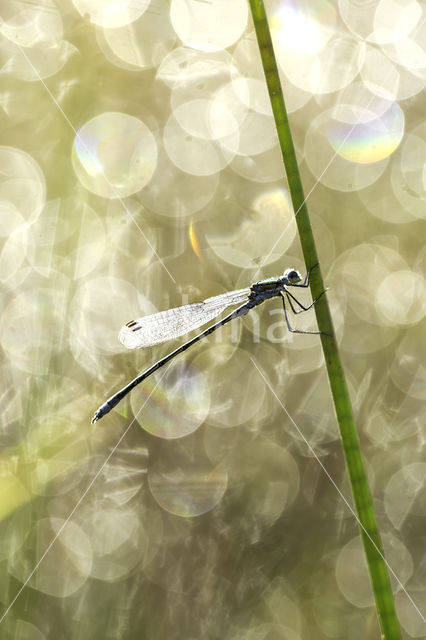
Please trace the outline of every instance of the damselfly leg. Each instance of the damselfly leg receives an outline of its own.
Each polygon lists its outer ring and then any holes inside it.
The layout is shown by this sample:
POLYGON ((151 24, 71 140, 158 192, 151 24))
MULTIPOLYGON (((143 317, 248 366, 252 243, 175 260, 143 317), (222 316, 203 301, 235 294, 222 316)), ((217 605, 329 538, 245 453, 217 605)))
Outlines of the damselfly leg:
POLYGON ((327 290, 322 291, 318 297, 307 307, 303 306, 300 301, 286 289, 285 292, 282 292, 282 295, 287 295, 287 298, 292 311, 295 315, 307 311, 313 307, 319 299, 327 290), (293 306, 291 299, 301 308, 297 311, 293 306))
POLYGON ((286 323, 288 329, 290 333, 310 334, 319 335, 323 333, 321 332, 300 330, 298 329, 293 329, 289 321, 287 312, 285 304, 285 293, 282 293, 282 299, 283 307, 286 323))
MULTIPOLYGON (((318 331, 310 331, 295 329, 292 328, 290 323, 288 317, 285 301, 286 296, 292 312, 296 315, 303 312, 307 311, 313 307, 319 299, 326 291, 326 289, 317 296, 309 306, 305 306, 291 293, 290 293, 286 287, 285 290, 281 292, 283 307, 287 328, 292 333, 296 333, 318 335, 329 335, 324 332, 318 331), (301 309, 296 310, 293 305, 292 301, 298 305, 301 309)), ((301 287, 305 288, 309 286, 311 271, 319 264, 316 264, 308 270, 305 280, 302 284, 296 284, 288 285, 286 286, 301 287)))

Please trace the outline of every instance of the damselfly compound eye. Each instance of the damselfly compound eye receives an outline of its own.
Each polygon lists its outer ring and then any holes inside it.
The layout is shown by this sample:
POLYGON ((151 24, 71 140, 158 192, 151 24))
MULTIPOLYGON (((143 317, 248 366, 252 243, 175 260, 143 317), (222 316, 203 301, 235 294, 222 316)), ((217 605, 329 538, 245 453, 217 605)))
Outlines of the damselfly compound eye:
POLYGON ((296 284, 302 280, 302 278, 300 274, 297 270, 293 269, 289 269, 284 272, 284 278, 287 278, 290 283, 292 284, 296 284))

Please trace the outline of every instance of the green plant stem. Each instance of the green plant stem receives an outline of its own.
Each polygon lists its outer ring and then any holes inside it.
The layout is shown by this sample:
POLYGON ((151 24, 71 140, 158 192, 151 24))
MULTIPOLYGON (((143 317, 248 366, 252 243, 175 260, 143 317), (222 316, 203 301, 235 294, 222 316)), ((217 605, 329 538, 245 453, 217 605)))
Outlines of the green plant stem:
MULTIPOLYGON (((369 571, 373 588, 381 630, 385 640, 401 640, 401 634, 396 614, 390 581, 384 557, 383 547, 378 529, 361 453, 346 382, 335 337, 332 320, 326 296, 324 294, 315 306, 316 315, 319 329, 326 334, 321 336, 322 345, 345 457, 369 571)), ((267 85, 279 140, 305 261, 307 269, 318 263, 318 259, 299 172, 269 28, 262 0, 249 0, 267 85)), ((313 298, 316 298, 324 288, 320 270, 319 267, 312 272, 311 286, 313 298)))

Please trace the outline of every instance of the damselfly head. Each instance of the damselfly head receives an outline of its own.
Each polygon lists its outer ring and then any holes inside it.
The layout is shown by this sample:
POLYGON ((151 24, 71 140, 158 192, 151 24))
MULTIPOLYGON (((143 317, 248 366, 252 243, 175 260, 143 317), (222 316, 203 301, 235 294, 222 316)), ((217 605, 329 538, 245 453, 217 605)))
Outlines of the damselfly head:
POLYGON ((290 268, 292 269, 287 269, 284 273, 283 278, 287 280, 290 284, 295 284, 299 283, 302 279, 301 275, 297 270, 290 268))

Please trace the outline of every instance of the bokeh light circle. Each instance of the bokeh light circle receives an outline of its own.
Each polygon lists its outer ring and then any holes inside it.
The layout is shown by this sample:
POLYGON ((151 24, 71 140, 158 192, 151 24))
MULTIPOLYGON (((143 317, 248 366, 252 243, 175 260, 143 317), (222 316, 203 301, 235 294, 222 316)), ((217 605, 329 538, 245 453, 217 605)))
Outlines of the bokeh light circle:
POLYGON ((358 0, 338 0, 340 16, 350 31, 361 38, 370 41, 374 41, 374 34, 373 27, 375 12, 380 1, 376 0, 372 2, 362 2, 362 10, 360 10, 360 5, 358 0))
MULTIPOLYGON (((78 49, 68 41, 62 40, 55 40, 53 34, 53 41, 42 42, 36 46, 26 48, 24 56, 24 50, 19 43, 5 42, 3 39, 3 55, 7 51, 8 58, 6 63, 2 67, 3 73, 25 82, 38 82, 43 79, 53 76, 63 69, 69 60, 78 53, 78 49)), ((15 36, 19 39, 22 30, 21 28, 15 36)))
POLYGON ((149 128, 139 119, 124 113, 108 112, 95 117, 84 124, 79 128, 74 143, 72 155, 73 168, 82 185, 90 191, 100 196, 113 199, 129 196, 141 190, 150 180, 155 170, 157 162, 157 146, 153 135, 149 128))
POLYGON ((286 179, 285 172, 282 162, 281 150, 278 145, 274 145, 273 147, 262 153, 258 153, 255 155, 238 155, 234 157, 230 164, 230 166, 235 173, 245 179, 252 182, 265 183, 286 179))
MULTIPOLYGON (((426 400, 426 343, 423 338, 426 325, 424 320, 415 327, 412 327, 402 340, 395 350, 394 358, 388 372, 392 381, 398 389, 411 398, 417 399, 423 402, 426 400)), ((415 425, 417 421, 417 415, 413 418, 415 425)))
POLYGON ((367 47, 360 74, 363 80, 371 91, 395 100, 398 98, 400 82, 400 74, 395 66, 383 52, 378 49, 371 47, 367 47))
POLYGON ((118 342, 118 333, 122 325, 137 313, 141 316, 141 311, 147 314, 156 312, 155 308, 134 286, 124 279, 103 276, 85 280, 78 288, 73 297, 70 308, 70 341, 76 357, 87 348, 91 353, 112 354, 124 351, 124 347, 118 342))
POLYGON ((181 219, 191 216, 206 207, 214 197, 219 183, 219 173, 214 173, 210 175, 196 175, 179 169, 165 153, 161 148, 157 166, 151 181, 137 196, 138 200, 149 210, 167 218, 176 218, 181 219))
POLYGON ((191 466, 187 463, 183 467, 177 460, 174 465, 169 465, 165 471, 153 467, 148 474, 148 482, 152 495, 158 504, 167 512, 182 517, 196 517, 211 511, 222 499, 228 485, 228 476, 225 469, 220 465, 214 468, 211 464, 194 461, 191 466))
POLYGON ((231 3, 227 0, 217 0, 213 3, 199 2, 195 3, 190 0, 172 0, 170 11, 171 21, 178 36, 186 46, 203 51, 216 51, 227 48, 237 41, 246 27, 248 18, 248 6, 245 0, 235 0, 231 3))
POLYGON ((287 190, 280 188, 264 189, 256 199, 249 200, 250 193, 247 194, 248 201, 242 216, 222 216, 222 223, 219 228, 213 224, 211 230, 207 227, 206 238, 212 251, 224 262, 243 268, 254 267, 260 260, 263 266, 270 264, 281 258, 291 245, 296 233, 296 228, 291 201, 287 190))
POLYGON ((298 88, 313 94, 329 94, 341 90, 350 85, 361 68, 364 56, 364 49, 363 45, 349 38, 343 38, 335 37, 319 55, 295 55, 291 52, 283 50, 279 52, 277 59, 282 70, 292 83, 298 88))
POLYGON ((409 270, 403 270, 391 273, 380 282, 376 291, 375 299, 378 310, 383 316, 385 320, 390 326, 412 324, 419 322, 424 317, 426 310, 426 297, 424 277, 409 270))
MULTIPOLYGON (((240 77, 255 79, 259 81, 264 85, 264 74, 260 58, 258 54, 258 46, 255 38, 248 36, 240 39, 233 52, 233 62, 240 77)), ((310 99, 312 93, 302 90, 287 79, 285 94, 285 101, 287 112, 291 113, 303 107, 310 99)), ((261 94, 264 94, 262 89, 261 94)))
MULTIPOLYGON (((206 139, 204 132, 202 137, 189 133, 183 128, 173 113, 169 118, 164 129, 163 139, 164 143, 164 147, 170 159, 176 167, 185 172, 198 176, 207 176, 215 174, 219 172, 227 166, 235 154, 235 151, 230 151, 221 147, 215 140, 206 139)), ((180 105, 178 114, 185 123, 187 122, 187 117, 184 112, 186 105, 180 105)), ((195 122, 192 128, 200 129, 195 122)), ((205 131, 204 127, 201 128, 205 131)))
POLYGON ((27 153, 17 148, 6 146, 0 146, 0 185, 1 189, 0 212, 0 236, 8 236, 22 226, 24 221, 28 223, 34 222, 40 214, 45 204, 46 190, 45 177, 36 161, 27 153))
POLYGON ((66 288, 62 289, 37 287, 22 291, 12 299, 8 306, 4 309, 0 322, 1 343, 6 355, 18 369, 40 375, 46 374, 50 370, 52 356, 66 347, 61 338, 63 334, 63 310, 66 298, 66 288))
MULTIPOLYGON (((231 131, 226 130, 217 130, 216 120, 214 112, 212 114, 212 104, 210 100, 202 99, 196 99, 177 106, 174 110, 174 116, 176 120, 185 132, 191 136, 195 136, 205 140, 213 140, 224 136, 234 132, 237 128, 235 123, 231 121, 231 131)), ((231 116, 226 111, 222 110, 218 115, 219 125, 221 125, 223 120, 223 115, 226 118, 231 116)))
POLYGON ((144 383, 135 388, 131 396, 131 404, 134 415, 142 428, 149 433, 163 439, 173 439, 180 438, 196 431, 203 422, 208 413, 210 405, 210 391, 203 373, 192 365, 183 360, 177 360, 172 362, 166 371, 160 371, 158 375, 150 378, 144 383))
POLYGON ((201 52, 182 46, 174 49, 164 58, 157 71, 156 78, 168 86, 171 90, 171 106, 173 111, 180 104, 199 98, 206 99, 211 99, 222 86, 230 81, 234 73, 236 73, 234 58, 228 51, 224 50, 213 52, 201 52))
POLYGON ((144 563, 150 556, 149 539, 137 511, 130 506, 114 506, 110 504, 102 503, 95 506, 89 503, 79 514, 79 522, 91 539, 93 555, 91 577, 111 583, 121 580, 139 565, 144 563))
POLYGON ((337 15, 332 3, 326 0, 319 0, 313 3, 308 0, 300 0, 296 3, 291 0, 285 0, 272 6, 268 20, 274 35, 275 45, 278 50, 285 48, 297 54, 316 55, 326 47, 336 28, 337 15))
MULTIPOLYGON (((365 556, 361 539, 357 536, 348 542, 340 551, 336 563, 336 579, 343 596, 350 602, 358 607, 364 607, 373 606, 374 598, 370 583, 365 556)), ((413 573, 413 562, 407 547, 396 537, 386 533, 383 538, 386 559, 393 570, 390 579, 394 590, 400 587, 400 583, 405 584, 413 573)))
POLYGON ((16 2, 12 2, 8 3, 9 12, 5 9, 3 18, 0 27, 3 36, 21 47, 30 48, 41 48, 45 46, 51 46, 61 41, 63 36, 63 22, 61 13, 52 0, 44 0, 43 4, 28 4, 16 2))
POLYGON ((25 546, 25 555, 18 554, 10 556, 9 563, 9 571, 14 577, 22 582, 27 581, 30 575, 28 583, 34 590, 60 598, 68 597, 82 587, 91 573, 92 563, 92 549, 90 541, 83 529, 73 522, 53 517, 39 520, 28 533, 25 546), (53 539, 60 531, 60 534, 45 556, 43 556, 53 539), (31 574, 38 559, 42 559, 35 575, 31 574), (61 570, 57 571, 60 565, 61 570))
POLYGON ((234 326, 215 337, 216 344, 198 354, 193 363, 206 372, 209 382, 211 404, 208 419, 210 424, 224 428, 229 428, 248 423, 251 419, 255 419, 262 405, 266 393, 265 386, 251 362, 249 353, 240 347, 236 348, 234 342, 235 333, 240 331, 242 327, 234 326), (241 375, 241 371, 245 371, 245 375, 241 375))
POLYGON ((397 42, 405 36, 408 36, 418 24, 422 17, 422 9, 420 3, 416 0, 381 0, 377 4, 377 8, 375 12, 373 25, 374 33, 374 38, 377 43, 382 44, 397 42))
MULTIPOLYGON (((372 104, 369 109, 341 104, 333 110, 333 115, 332 119, 325 129, 326 136, 334 150, 344 159, 361 164, 368 164, 375 163, 390 156, 398 146, 404 133, 404 116, 402 110, 396 102, 386 101, 382 99, 380 104, 374 105, 375 113, 372 104)), ((376 103, 380 101, 378 97, 376 103)))
POLYGON ((409 515, 416 516, 426 516, 426 502, 424 490, 424 480, 426 476, 426 463, 422 462, 414 462, 404 466, 393 474, 386 486, 384 501, 386 513, 395 528, 399 530, 409 515))
POLYGON ((132 23, 105 29, 97 33, 98 41, 106 56, 114 65, 128 69, 147 69, 158 65, 165 56, 172 50, 176 40, 176 35, 170 24, 169 11, 169 3, 165 0, 155 0, 155 10, 148 10, 132 23))
MULTIPOLYGON (((398 252, 377 242, 378 243, 362 243, 341 255, 339 261, 340 270, 338 276, 345 282, 345 288, 341 290, 346 293, 348 306, 352 316, 369 323, 384 327, 390 324, 389 318, 383 315, 383 307, 386 301, 386 287, 382 293, 381 308, 377 304, 377 298, 370 293, 379 291, 381 283, 386 282, 388 278, 393 278, 393 274, 399 272, 403 274, 409 271, 407 263, 398 252)), ((392 300, 396 303, 396 296, 399 291, 395 291, 392 300)))
POLYGON ((275 442, 261 436, 250 440, 245 439, 237 446, 231 450, 231 454, 227 460, 227 465, 229 476, 229 503, 222 508, 227 509, 226 517, 229 526, 237 530, 239 539, 248 540, 253 544, 262 539, 266 533, 291 506, 298 497, 300 486, 300 473, 297 463, 294 458, 286 449, 275 442), (235 509, 236 501, 239 506, 235 509), (245 495, 243 500, 241 494, 245 495))
POLYGON ((401 172, 406 184, 406 189, 415 197, 423 199, 425 192, 425 173, 424 160, 426 156, 426 123, 423 122, 405 137, 402 147, 400 161, 401 172))
POLYGON ((387 158, 393 147, 386 144, 385 155, 383 159, 374 160, 376 149, 376 138, 383 134, 386 143, 388 139, 387 133, 383 131, 383 127, 379 123, 378 128, 360 125, 357 130, 357 135, 353 135, 357 126, 347 124, 335 118, 335 109, 328 109, 315 118, 306 134, 304 152, 308 166, 316 179, 332 189, 345 192, 358 190, 366 187, 376 182, 386 168, 387 158))
POLYGON ((217 91, 212 104, 210 115, 210 121, 215 134, 224 150, 243 157, 255 155, 269 150, 277 145, 277 136, 271 111, 266 106, 263 92, 256 91, 259 86, 256 80, 239 77, 235 77, 232 81, 224 85, 221 89, 217 91))
POLYGON ((72 0, 73 4, 81 15, 89 18, 91 22, 106 29, 121 27, 130 24, 141 16, 148 8, 150 4, 149 0, 145 0, 138 2, 134 2, 134 0, 72 0))

